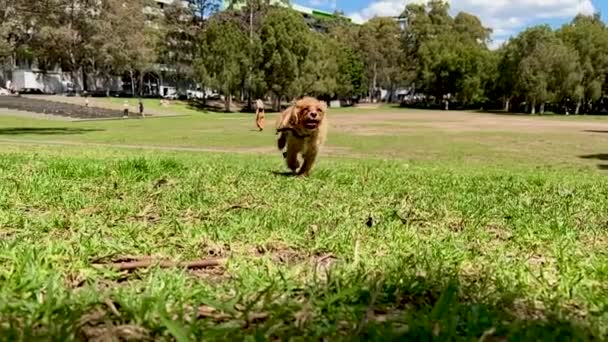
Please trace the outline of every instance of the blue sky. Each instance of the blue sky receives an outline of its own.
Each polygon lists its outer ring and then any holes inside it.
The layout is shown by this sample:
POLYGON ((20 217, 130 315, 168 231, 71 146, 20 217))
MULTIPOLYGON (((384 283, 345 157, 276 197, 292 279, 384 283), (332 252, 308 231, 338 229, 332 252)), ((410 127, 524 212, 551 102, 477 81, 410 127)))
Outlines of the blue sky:
MULTIPOLYGON (((554 26, 559 26, 570 19, 579 12, 587 14, 600 11, 604 20, 608 19, 608 0, 449 0, 453 12, 465 11, 475 14, 480 17, 485 25, 494 29, 493 45, 497 46, 512 35, 516 34, 526 27, 541 23, 548 23, 554 26)), ((425 0, 292 0, 292 2, 302 5, 330 11, 338 9, 343 11, 357 21, 363 22, 377 15, 398 15, 405 7, 405 3, 420 2, 425 2, 425 0)))

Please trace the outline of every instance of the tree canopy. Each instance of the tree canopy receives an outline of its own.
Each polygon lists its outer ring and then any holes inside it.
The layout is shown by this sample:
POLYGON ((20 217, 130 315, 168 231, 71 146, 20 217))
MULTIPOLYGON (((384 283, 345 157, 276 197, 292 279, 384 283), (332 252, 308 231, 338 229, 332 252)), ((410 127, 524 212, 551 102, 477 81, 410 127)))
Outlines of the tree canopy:
MULTIPOLYGON (((502 107, 508 110, 542 113, 547 109, 567 113, 586 113, 604 110, 608 70, 608 28, 598 15, 579 15, 558 30, 543 24, 528 28, 494 51, 489 48, 492 32, 475 14, 462 12, 451 15, 448 1, 438 0, 405 5, 398 21, 389 17, 375 17, 359 26, 337 12, 333 19, 302 15, 286 6, 289 1, 251 0, 231 0, 223 11, 219 11, 220 0, 189 0, 155 10, 147 0, 120 1, 56 0, 37 1, 17 0, 0 0, 0 65, 31 63, 42 71, 60 67, 63 71, 77 75, 94 75, 107 80, 118 75, 130 75, 134 95, 137 81, 132 80, 160 68, 176 81, 181 92, 194 83, 219 90, 227 99, 226 108, 233 97, 247 98, 273 95, 277 108, 281 101, 304 95, 311 95, 330 100, 355 101, 362 98, 395 100, 397 91, 423 95, 423 105, 442 105, 447 109, 453 107, 448 105, 502 107)), ((80 88, 87 89, 86 76, 83 83, 80 88)))

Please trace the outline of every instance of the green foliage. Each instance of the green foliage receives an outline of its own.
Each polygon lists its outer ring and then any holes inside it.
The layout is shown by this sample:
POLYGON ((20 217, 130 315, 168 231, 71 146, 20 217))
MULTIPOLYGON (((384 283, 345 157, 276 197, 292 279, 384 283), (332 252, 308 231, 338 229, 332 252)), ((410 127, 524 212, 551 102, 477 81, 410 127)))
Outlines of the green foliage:
POLYGON ((260 67, 264 73, 265 81, 271 91, 280 99, 292 91, 298 77, 304 76, 311 69, 307 70, 305 64, 310 68, 311 61, 307 61, 313 48, 309 29, 300 15, 296 12, 289 9, 273 8, 269 12, 263 22, 260 36, 262 44, 262 63, 260 67))
POLYGON ((413 4, 408 5, 403 15, 408 21, 402 40, 404 50, 409 52, 412 56, 413 69, 418 71, 417 79, 427 93, 440 99, 449 94, 466 104, 483 100, 487 81, 487 71, 491 66, 492 58, 486 44, 492 31, 483 26, 478 18, 466 13, 460 13, 453 19, 448 12, 449 7, 447 3, 440 1, 431 1, 426 6, 413 4))
POLYGON ((607 328, 605 284, 607 280, 605 223, 607 179, 587 170, 553 170, 531 167, 516 172, 512 163, 504 169, 446 165, 442 159, 429 162, 322 159, 314 176, 305 181, 268 174, 282 166, 279 158, 255 155, 152 152, 78 148, 20 147, 4 149, 0 159, 0 193, 4 209, 0 213, 0 317, 0 335, 9 340, 75 340, 108 337, 135 340, 264 340, 274 338, 312 340, 343 340, 359 334, 371 341, 402 340, 478 340, 483 336, 508 340, 602 340, 607 328), (126 274, 109 269, 105 262, 144 256, 179 261, 220 256, 229 259, 223 268, 191 270, 153 267, 126 274), (371 227, 364 224, 372 216, 371 227))
POLYGON ((608 30, 605 25, 598 16, 585 16, 579 15, 569 24, 564 26, 558 33, 562 40, 569 46, 578 52, 578 64, 582 74, 581 89, 573 94, 578 99, 585 101, 596 101, 602 96, 602 89, 605 83, 608 72, 608 30))
POLYGON ((371 87, 370 92, 373 94, 381 87, 390 91, 394 90, 400 83, 403 79, 403 73, 401 67, 402 58, 404 57, 401 52, 399 42, 400 30, 398 25, 392 18, 376 17, 367 22, 360 28, 358 37, 361 54, 362 55, 366 66, 369 83, 371 87))
POLYGON ((240 28, 238 23, 231 19, 214 18, 210 20, 202 33, 201 42, 201 49, 205 53, 200 70, 202 78, 208 85, 221 90, 225 97, 226 101, 226 110, 230 112, 230 99, 240 84, 241 80, 241 75, 247 71, 248 60, 245 47, 249 44, 249 40, 244 31, 240 28))
POLYGON ((107 79, 120 74, 141 75, 161 64, 165 79, 177 80, 179 90, 194 81, 232 95, 263 97, 272 94, 277 102, 308 94, 327 99, 349 99, 362 96, 377 97, 381 89, 388 91, 387 101, 391 99, 395 90, 405 87, 415 88, 439 102, 447 95, 464 105, 483 104, 503 100, 507 108, 522 108, 524 102, 531 112, 548 101, 554 104, 576 103, 576 110, 594 111, 607 90, 608 60, 608 29, 599 16, 578 16, 555 32, 547 25, 532 27, 520 33, 497 51, 490 51, 488 47, 492 30, 485 27, 475 15, 462 12, 451 16, 448 1, 442 0, 406 4, 401 16, 403 27, 392 18, 377 17, 359 26, 336 13, 336 18, 306 19, 299 13, 287 7, 288 1, 254 0, 229 0, 227 11, 217 12, 220 0, 191 0, 166 7, 163 13, 143 9, 150 4, 147 0, 124 1, 52 0, 46 1, 0 0, 0 60, 15 56, 20 60, 35 62, 40 69, 49 70, 58 66, 73 73, 93 73, 107 79), (228 36, 203 32, 207 26, 230 21, 228 36), (225 66, 220 62, 226 58, 228 62, 225 66))

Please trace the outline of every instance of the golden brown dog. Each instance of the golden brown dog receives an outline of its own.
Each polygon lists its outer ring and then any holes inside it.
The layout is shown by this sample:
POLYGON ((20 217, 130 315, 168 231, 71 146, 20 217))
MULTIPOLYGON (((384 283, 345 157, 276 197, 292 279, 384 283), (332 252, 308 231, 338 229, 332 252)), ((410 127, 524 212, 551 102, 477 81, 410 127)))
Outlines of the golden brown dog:
POLYGON ((304 97, 288 108, 278 117, 276 127, 279 137, 277 142, 279 150, 283 151, 286 146, 287 150, 283 154, 286 159, 287 165, 294 174, 308 176, 312 167, 316 160, 320 148, 324 143, 326 138, 328 122, 326 116, 327 108, 326 104, 311 97, 304 97), (301 168, 299 158, 301 154, 303 161, 301 168))

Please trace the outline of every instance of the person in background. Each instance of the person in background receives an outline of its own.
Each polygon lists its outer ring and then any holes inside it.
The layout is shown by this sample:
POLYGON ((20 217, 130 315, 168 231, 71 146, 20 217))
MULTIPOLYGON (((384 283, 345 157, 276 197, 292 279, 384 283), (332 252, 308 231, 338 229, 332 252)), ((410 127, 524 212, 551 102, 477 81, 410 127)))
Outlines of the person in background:
POLYGON ((256 110, 256 124, 259 130, 259 131, 263 131, 264 127, 265 111, 265 106, 263 100, 259 99, 257 99, 255 104, 256 110))
POLYGON ((129 105, 128 100, 125 100, 123 106, 124 110, 123 111, 123 118, 128 118, 129 114, 129 105))
POLYGON ((139 99, 139 113, 142 118, 146 117, 144 115, 144 105, 142 99, 139 99))

